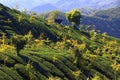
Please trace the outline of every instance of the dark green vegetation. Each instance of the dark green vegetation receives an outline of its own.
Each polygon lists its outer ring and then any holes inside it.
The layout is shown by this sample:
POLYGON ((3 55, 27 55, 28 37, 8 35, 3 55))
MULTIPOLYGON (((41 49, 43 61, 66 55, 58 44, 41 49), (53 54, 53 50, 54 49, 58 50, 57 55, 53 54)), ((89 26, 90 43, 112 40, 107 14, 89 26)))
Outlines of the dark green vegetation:
MULTIPOLYGON (((94 27, 95 27, 96 30, 100 30, 102 32, 100 33, 107 32, 108 35, 120 38, 120 34, 119 36, 120 32, 120 25, 119 27, 120 23, 120 7, 117 8, 113 8, 106 10, 100 11, 88 9, 89 10, 84 9, 80 9, 81 11, 82 13, 83 11, 81 22, 82 20, 81 24, 86 25, 90 25, 94 27), (84 13, 88 15, 83 15, 84 13)), ((65 17, 65 13, 61 12, 60 11, 60 16, 63 20, 62 24, 67 25, 69 24, 66 19, 65 17)), ((52 11, 44 14, 42 14, 42 18, 44 15, 44 17, 48 17, 50 13, 51 14, 52 12, 52 11)))
POLYGON ((14 10, 9 9, 8 7, 4 7, 4 6, 0 4, 0 9, 1 7, 0 14, 0 36, 2 33, 6 33, 7 37, 8 36, 18 33, 16 34, 24 35, 28 33, 30 31, 32 31, 32 33, 34 36, 35 37, 39 37, 40 33, 46 33, 45 35, 50 38, 55 40, 56 38, 56 37, 53 33, 52 35, 52 31, 49 30, 48 27, 43 27, 45 26, 49 26, 45 23, 48 21, 42 20, 36 17, 36 15, 31 13, 31 17, 30 15, 23 14, 26 12, 20 13, 19 11, 12 9, 14 10))
POLYGON ((24 37, 16 35, 17 36, 13 36, 12 41, 12 42, 15 46, 17 53, 18 57, 19 56, 20 50, 24 49, 24 45, 25 46, 27 41, 26 40, 24 37))
POLYGON ((82 20, 84 21, 82 23, 84 24, 93 25, 97 26, 96 27, 95 26, 96 30, 100 30, 102 32, 107 32, 108 34, 109 35, 120 38, 120 34, 119 36, 120 32, 120 25, 119 27, 120 23, 120 7, 116 7, 118 8, 112 8, 107 10, 99 11, 98 11, 94 13, 90 16, 84 16, 82 20))
POLYGON ((113 21, 117 20, 115 21, 119 20, 120 22, 120 7, 116 8, 112 8, 107 10, 99 11, 94 14, 94 16, 108 20, 113 20, 113 21))
MULTIPOLYGON (((20 13, 19 11, 10 9, 0 4, 0 31, 1 35, 0 44, 0 80, 53 80, 88 80, 86 79, 95 80, 119 80, 120 72, 120 40, 106 35, 106 33, 105 33, 101 35, 97 33, 94 29, 88 30, 90 29, 86 29, 86 31, 81 30, 83 29, 78 30, 74 30, 74 29, 68 26, 58 25, 60 24, 55 24, 54 22, 50 22, 41 18, 38 18, 36 14, 27 15, 24 13, 20 13), (24 38, 26 43, 25 46, 21 44, 23 46, 18 48, 21 50, 19 54, 18 56, 16 52, 17 46, 12 43, 12 42, 24 42, 24 38), (12 40, 11 38, 18 34, 22 36, 19 40, 13 41, 12 40)), ((15 40, 16 38, 12 39, 15 40)))

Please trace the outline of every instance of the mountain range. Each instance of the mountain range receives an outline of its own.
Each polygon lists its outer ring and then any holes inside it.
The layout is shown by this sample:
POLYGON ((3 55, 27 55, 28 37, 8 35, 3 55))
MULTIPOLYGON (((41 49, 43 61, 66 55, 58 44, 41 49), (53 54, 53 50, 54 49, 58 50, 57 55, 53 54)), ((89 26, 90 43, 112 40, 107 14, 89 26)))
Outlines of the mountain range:
POLYGON ((48 3, 49 4, 40 5, 32 9, 32 11, 34 11, 38 13, 42 13, 53 10, 57 10, 58 8, 57 7, 53 5, 48 3))
POLYGON ((63 12, 68 11, 75 8, 85 8, 100 9, 106 9, 115 7, 119 7, 120 5, 120 0, 89 0, 91 1, 87 0, 73 0, 75 1, 71 0, 33 0, 35 1, 31 0, 27 1, 29 0, 21 0, 23 1, 19 0, 11 0, 13 1, 9 0, 0 0, 0 4, 1 3, 9 7, 15 7, 16 4, 18 4, 19 8, 19 10, 23 10, 25 8, 28 10, 33 10, 40 13, 41 12, 43 12, 55 9, 63 11, 63 12), (42 7, 43 11, 39 9, 41 9, 42 7), (47 5, 48 3, 49 5, 49 6, 47 5), (49 10, 47 9, 48 7, 49 9, 49 10))
POLYGON ((14 8, 17 4, 19 8, 19 10, 23 10, 25 7, 27 10, 31 10, 30 9, 40 5, 47 4, 48 3, 52 4, 56 2, 58 0, 21 0, 23 1, 19 0, 0 0, 0 4, 1 3, 11 8, 11 7, 14 8))
POLYGON ((92 1, 84 0, 73 0, 75 1, 71 0, 59 0, 55 3, 51 4, 49 2, 49 5, 44 4, 42 5, 37 6, 31 9, 32 10, 40 13, 48 11, 54 10, 56 9, 61 11, 64 12, 68 11, 75 8, 81 9, 79 8, 84 8, 99 9, 106 9, 110 8, 119 7, 120 5, 120 1, 118 0, 90 0, 92 1), (49 7, 49 10, 48 9, 49 7))

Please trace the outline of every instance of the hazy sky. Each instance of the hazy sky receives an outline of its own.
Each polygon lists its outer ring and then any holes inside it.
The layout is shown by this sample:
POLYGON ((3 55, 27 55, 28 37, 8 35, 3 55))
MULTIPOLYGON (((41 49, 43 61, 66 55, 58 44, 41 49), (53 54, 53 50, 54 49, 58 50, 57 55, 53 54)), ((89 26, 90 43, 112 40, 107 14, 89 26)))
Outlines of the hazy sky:
POLYGON ((21 10, 25 8, 30 9, 41 4, 50 3, 54 3, 59 0, 0 0, 0 4, 1 3, 7 6, 11 7, 15 7, 16 4, 20 5, 19 6, 20 11, 21 10))

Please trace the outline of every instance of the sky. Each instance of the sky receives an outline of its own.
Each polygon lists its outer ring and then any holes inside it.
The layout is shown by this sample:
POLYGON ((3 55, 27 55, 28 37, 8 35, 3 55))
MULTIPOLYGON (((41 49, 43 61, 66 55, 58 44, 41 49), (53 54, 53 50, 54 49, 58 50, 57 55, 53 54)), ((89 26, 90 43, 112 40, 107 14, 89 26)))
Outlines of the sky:
POLYGON ((19 7, 19 10, 21 10, 25 8, 29 10, 30 9, 39 5, 40 5, 48 3, 52 3, 51 4, 56 2, 57 1, 59 0, 0 0, 0 4, 1 3, 9 7, 15 7, 16 3, 19 7))

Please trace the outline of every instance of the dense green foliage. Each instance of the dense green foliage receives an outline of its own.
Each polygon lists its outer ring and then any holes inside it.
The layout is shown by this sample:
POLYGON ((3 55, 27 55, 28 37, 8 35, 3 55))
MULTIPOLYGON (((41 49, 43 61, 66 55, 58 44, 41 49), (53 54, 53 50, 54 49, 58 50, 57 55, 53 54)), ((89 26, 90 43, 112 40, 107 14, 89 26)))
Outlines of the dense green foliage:
POLYGON ((42 19, 37 17, 39 16, 37 15, 29 14, 29 15, 16 11, 18 10, 13 10, 3 6, 4 5, 0 5, 3 9, 0 14, 0 21, 1 19, 0 26, 1 30, 0 43, 0 80, 53 80, 86 80, 88 79, 93 80, 97 79, 98 80, 119 80, 120 78, 120 39, 114 38, 106 35, 106 33, 100 34, 93 29, 90 29, 86 28, 86 30, 75 30, 69 26, 65 26, 57 24, 48 24, 47 20, 42 19), (19 55, 16 55, 16 50, 14 47, 14 43, 12 43, 11 38, 12 37, 16 37, 13 35, 17 35, 20 34, 24 36, 24 37, 18 39, 18 37, 14 39, 13 39, 16 44, 15 43, 17 49, 17 45, 21 51, 20 51, 19 55), (25 39, 26 44, 24 44, 24 39, 25 39), (21 43, 19 44, 21 45, 17 44, 17 43, 21 43))
POLYGON ((20 51, 20 50, 24 49, 24 45, 25 46, 27 41, 25 39, 23 36, 15 35, 14 37, 13 35, 12 42, 15 46, 16 47, 17 55, 19 55, 20 51))
POLYGON ((0 13, 0 35, 2 35, 2 33, 6 33, 7 37, 8 36, 12 35, 16 33, 20 35, 24 35, 28 33, 30 31, 31 31, 34 37, 39 37, 40 33, 45 33, 46 37, 49 37, 51 39, 56 40, 56 38, 52 31, 51 32, 48 28, 49 26, 45 23, 48 21, 37 18, 37 16, 32 14, 31 15, 27 15, 23 13, 21 13, 18 11, 14 9, 9 9, 8 7, 4 7, 1 3, 0 5, 2 8, 3 8, 1 12, 0 13), (46 26, 48 27, 43 27, 46 26))
POLYGON ((119 36, 120 32, 119 29, 120 31, 120 25, 119 27, 120 23, 120 7, 116 8, 112 8, 107 10, 99 11, 98 11, 94 13, 90 16, 83 16, 82 18, 82 22, 83 24, 94 25, 96 29, 96 30, 100 30, 102 32, 107 32, 109 36, 110 35, 116 37, 118 37, 119 39, 120 35, 119 36))
POLYGON ((74 10, 71 11, 66 13, 66 19, 73 24, 77 26, 79 26, 80 22, 81 14, 79 10, 74 9, 74 10))

